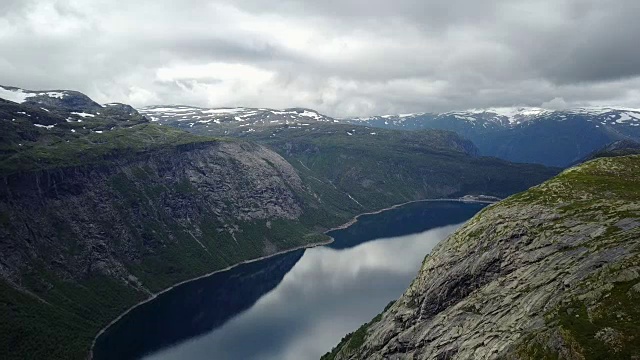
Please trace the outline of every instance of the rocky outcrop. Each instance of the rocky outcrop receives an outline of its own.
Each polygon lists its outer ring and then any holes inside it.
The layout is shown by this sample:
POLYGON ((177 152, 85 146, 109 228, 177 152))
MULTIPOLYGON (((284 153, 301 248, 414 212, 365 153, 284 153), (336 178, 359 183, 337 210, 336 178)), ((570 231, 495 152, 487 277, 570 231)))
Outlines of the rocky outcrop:
POLYGON ((554 358, 569 359, 631 359, 640 357, 640 312, 637 307, 640 296, 640 224, 640 156, 596 160, 566 171, 552 180, 483 210, 427 256, 417 277, 402 297, 377 320, 358 330, 365 340, 348 337, 325 358, 346 359, 530 359, 554 358))
MULTIPOLYGON (((5 177, 0 192, 0 209, 3 225, 0 229, 0 275, 19 286, 23 283, 21 275, 33 268, 36 263, 66 279, 81 279, 95 272, 117 278, 126 283, 136 276, 128 270, 129 264, 142 261, 143 255, 185 242, 191 242, 201 248, 203 254, 220 252, 216 245, 243 238, 242 225, 251 222, 276 220, 296 220, 303 212, 297 193, 303 191, 301 181, 294 169, 278 155, 258 145, 226 141, 190 149, 180 149, 147 155, 132 161, 116 160, 108 166, 90 166, 26 173, 5 177)), ((277 241, 262 238, 257 241, 257 257, 283 248, 277 241)), ((145 286, 134 280, 133 285, 145 286)))

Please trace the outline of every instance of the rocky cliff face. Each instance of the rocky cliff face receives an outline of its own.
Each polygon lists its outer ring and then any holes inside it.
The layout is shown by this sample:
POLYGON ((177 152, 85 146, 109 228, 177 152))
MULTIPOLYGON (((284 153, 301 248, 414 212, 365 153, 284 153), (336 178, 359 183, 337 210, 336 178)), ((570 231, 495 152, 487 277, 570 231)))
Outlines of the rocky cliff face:
POLYGON ((3 318, 0 328, 1 358, 15 358, 85 358, 95 333, 130 306, 175 283, 254 258, 329 239, 303 224, 314 220, 305 214, 302 199, 306 191, 294 169, 277 154, 259 145, 237 141, 214 141, 166 148, 149 153, 113 158, 106 164, 101 163, 16 173, 2 177, 0 191, 0 308, 3 318))
POLYGON ((640 156, 598 159, 568 170, 548 182, 485 209, 428 255, 417 277, 402 297, 380 316, 343 340, 340 345, 324 357, 339 359, 596 359, 636 359, 640 357, 640 311, 637 306, 640 301, 640 171, 640 156))
MULTIPOLYGON (((96 273, 112 277, 137 288, 146 289, 145 283, 137 280, 141 275, 129 268, 151 254, 160 255, 164 249, 176 246, 201 248, 200 255, 192 254, 196 259, 214 266, 229 265, 239 256, 233 252, 249 251, 254 256, 266 255, 282 249, 282 245, 267 236, 257 239, 247 239, 242 229, 245 224, 258 222, 267 229, 268 221, 297 219, 302 213, 302 206, 296 192, 302 191, 301 181, 294 169, 278 155, 258 145, 238 142, 220 142, 189 149, 180 149, 151 154, 132 161, 114 161, 108 166, 89 166, 25 173, 4 178, 4 185, 0 191, 0 209, 3 225, 0 229, 0 274, 18 286, 24 286, 23 275, 34 270, 35 264, 64 278, 79 280, 96 273), (242 249, 240 243, 253 242, 254 250, 242 249)), ((171 264, 178 270, 181 264, 171 264)))

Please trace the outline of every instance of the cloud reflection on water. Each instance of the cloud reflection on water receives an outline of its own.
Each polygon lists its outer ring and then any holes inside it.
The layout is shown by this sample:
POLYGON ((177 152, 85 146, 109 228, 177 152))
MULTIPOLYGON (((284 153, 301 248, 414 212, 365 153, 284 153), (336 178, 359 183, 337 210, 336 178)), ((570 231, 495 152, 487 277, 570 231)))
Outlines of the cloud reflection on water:
POLYGON ((425 255, 438 243, 458 228, 459 224, 436 228, 416 234, 371 241, 349 249, 337 250, 326 247, 309 249, 277 287, 262 297, 249 309, 239 314, 222 326, 209 333, 144 358, 151 360, 194 359, 237 359, 284 360, 316 359, 336 345, 345 334, 354 330, 380 312, 388 302, 400 296, 415 276, 425 255))

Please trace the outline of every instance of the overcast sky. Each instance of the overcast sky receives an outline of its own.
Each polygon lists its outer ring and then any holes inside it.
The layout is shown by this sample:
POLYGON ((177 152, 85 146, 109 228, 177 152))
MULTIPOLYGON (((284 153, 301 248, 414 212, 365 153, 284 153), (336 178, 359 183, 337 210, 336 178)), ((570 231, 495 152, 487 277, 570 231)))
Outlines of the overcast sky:
POLYGON ((0 84, 33 89, 72 89, 81 91, 100 102, 120 101, 137 106, 156 104, 184 104, 204 106, 309 107, 334 116, 365 115, 520 105, 562 107, 582 105, 616 105, 640 108, 640 1, 636 0, 321 0, 181 0, 124 0, 0 0, 0 84))

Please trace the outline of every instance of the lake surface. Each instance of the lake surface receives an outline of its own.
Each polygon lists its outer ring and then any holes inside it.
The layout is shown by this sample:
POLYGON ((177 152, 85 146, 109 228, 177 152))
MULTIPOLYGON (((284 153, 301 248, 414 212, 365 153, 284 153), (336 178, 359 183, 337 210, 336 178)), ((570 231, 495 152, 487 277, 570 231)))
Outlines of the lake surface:
POLYGON ((416 275, 425 256, 439 242, 487 204, 450 201, 414 203, 380 213, 362 216, 350 227, 330 232, 335 241, 330 245, 292 252, 244 265, 179 286, 130 312, 98 338, 94 352, 94 359, 147 359, 151 360, 188 359, 298 360, 317 359, 336 345, 345 334, 353 331, 382 311, 387 304, 401 295, 416 275))

